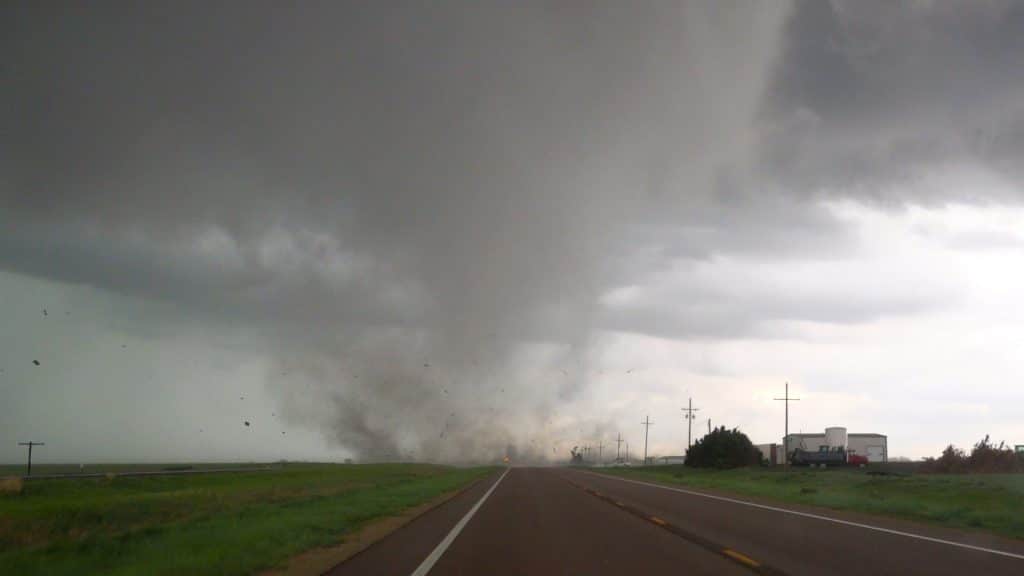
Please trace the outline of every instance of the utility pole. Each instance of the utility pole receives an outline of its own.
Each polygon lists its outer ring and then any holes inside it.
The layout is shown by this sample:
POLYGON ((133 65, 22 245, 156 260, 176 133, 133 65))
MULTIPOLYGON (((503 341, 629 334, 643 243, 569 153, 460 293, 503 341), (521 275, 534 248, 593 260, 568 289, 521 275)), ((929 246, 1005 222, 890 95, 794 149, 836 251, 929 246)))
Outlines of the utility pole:
POLYGON ((603 465, 603 440, 598 444, 599 452, 599 465, 603 465))
POLYGON ((784 466, 788 471, 789 465, 788 442, 788 403, 791 401, 799 401, 799 398, 790 398, 788 392, 788 382, 785 383, 785 394, 783 398, 773 398, 777 401, 785 401, 785 433, 783 447, 784 466))
POLYGON ((621 456, 620 452, 621 444, 624 442, 621 438, 621 433, 618 433, 618 436, 616 442, 617 442, 616 461, 617 462, 621 462, 621 456))
POLYGON ((19 442, 18 445, 21 446, 28 446, 27 476, 31 476, 32 450, 33 446, 44 446, 46 443, 30 441, 28 442, 19 442))
POLYGON ((694 412, 699 411, 699 408, 692 408, 692 396, 689 400, 688 407, 680 409, 686 413, 684 417, 688 420, 688 441, 687 452, 692 444, 692 423, 695 418, 694 412))
POLYGON ((649 416, 645 416, 645 421, 641 423, 645 428, 645 433, 644 456, 643 465, 646 466, 647 464, 647 456, 648 436, 649 426, 653 424, 649 420, 649 416))
POLYGON ((712 430, 711 424, 711 420, 712 419, 708 418, 708 434, 711 434, 712 430))
POLYGON ((627 441, 626 444, 626 461, 628 464, 629 460, 629 446, 627 441))

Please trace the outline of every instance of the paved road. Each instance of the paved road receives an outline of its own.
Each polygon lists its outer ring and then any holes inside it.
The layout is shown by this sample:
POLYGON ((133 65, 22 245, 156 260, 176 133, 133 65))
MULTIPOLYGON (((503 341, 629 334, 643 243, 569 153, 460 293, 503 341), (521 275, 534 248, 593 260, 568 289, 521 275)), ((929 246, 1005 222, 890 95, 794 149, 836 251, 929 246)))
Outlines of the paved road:
POLYGON ((1024 542, 876 518, 794 507, 759 507, 575 470, 552 468, 515 468, 476 485, 328 573, 334 575, 364 575, 577 574, 987 574, 1024 574, 1024 542), (823 514, 840 522, 817 517, 823 514))

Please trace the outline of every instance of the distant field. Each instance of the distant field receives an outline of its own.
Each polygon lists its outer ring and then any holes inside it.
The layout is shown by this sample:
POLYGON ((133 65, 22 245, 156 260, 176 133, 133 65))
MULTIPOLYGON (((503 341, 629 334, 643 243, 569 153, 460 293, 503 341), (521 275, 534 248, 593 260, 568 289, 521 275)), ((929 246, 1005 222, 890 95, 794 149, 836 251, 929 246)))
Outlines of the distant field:
MULTIPOLYGON (((77 464, 33 464, 32 475, 99 473, 151 472, 156 471, 190 469, 188 470, 251 468, 272 466, 279 467, 279 463, 243 463, 234 462, 230 463, 102 463, 81 465, 77 464)), ((26 474, 26 466, 22 464, 1 464, 0 469, 0 477, 26 474)))
POLYGON ((337 543, 348 532, 375 518, 393 515, 486 476, 494 468, 456 468, 418 464, 330 465, 293 464, 270 472, 80 480, 42 480, 26 482, 21 494, 0 494, 0 574, 246 574, 277 565, 303 550, 337 543))
POLYGON ((869 475, 865 470, 802 470, 789 472, 773 469, 741 469, 720 471, 689 469, 682 466, 654 466, 628 469, 620 468, 603 469, 602 472, 632 478, 679 484, 695 488, 719 489, 738 494, 770 498, 775 500, 870 513, 941 524, 961 528, 985 530, 1011 537, 1024 538, 1024 474, 944 475, 933 474, 869 475))

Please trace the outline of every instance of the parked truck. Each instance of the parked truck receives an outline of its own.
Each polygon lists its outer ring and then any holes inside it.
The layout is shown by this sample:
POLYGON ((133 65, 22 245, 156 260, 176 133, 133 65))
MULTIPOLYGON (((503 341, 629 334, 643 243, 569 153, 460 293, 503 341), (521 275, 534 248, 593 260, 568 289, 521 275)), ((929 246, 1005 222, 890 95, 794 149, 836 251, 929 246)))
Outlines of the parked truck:
POLYGON ((810 451, 798 448, 791 453, 790 461, 794 466, 827 467, 832 467, 849 465, 856 466, 865 466, 868 461, 866 456, 847 452, 843 447, 820 446, 818 451, 810 451))

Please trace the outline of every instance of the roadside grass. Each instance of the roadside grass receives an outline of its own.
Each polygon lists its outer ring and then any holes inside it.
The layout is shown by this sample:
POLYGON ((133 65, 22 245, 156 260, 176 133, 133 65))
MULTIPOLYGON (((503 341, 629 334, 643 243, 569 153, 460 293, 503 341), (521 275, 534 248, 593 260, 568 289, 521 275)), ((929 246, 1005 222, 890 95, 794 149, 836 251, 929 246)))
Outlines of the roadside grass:
POLYGON ((690 469, 680 465, 601 469, 602 473, 691 487, 721 490, 741 495, 761 497, 778 501, 811 505, 840 510, 847 510, 933 523, 950 527, 987 531, 1024 540, 1024 474, 943 475, 931 474, 869 475, 866 470, 798 470, 787 472, 772 469, 750 468, 727 470, 690 469))
POLYGON ((495 468, 456 468, 418 464, 326 465, 290 465, 278 471, 187 476, 28 481, 20 494, 0 495, 0 574, 242 574, 281 565, 286 559, 307 549, 335 544, 347 533, 376 518, 393 515, 486 476, 495 468))

